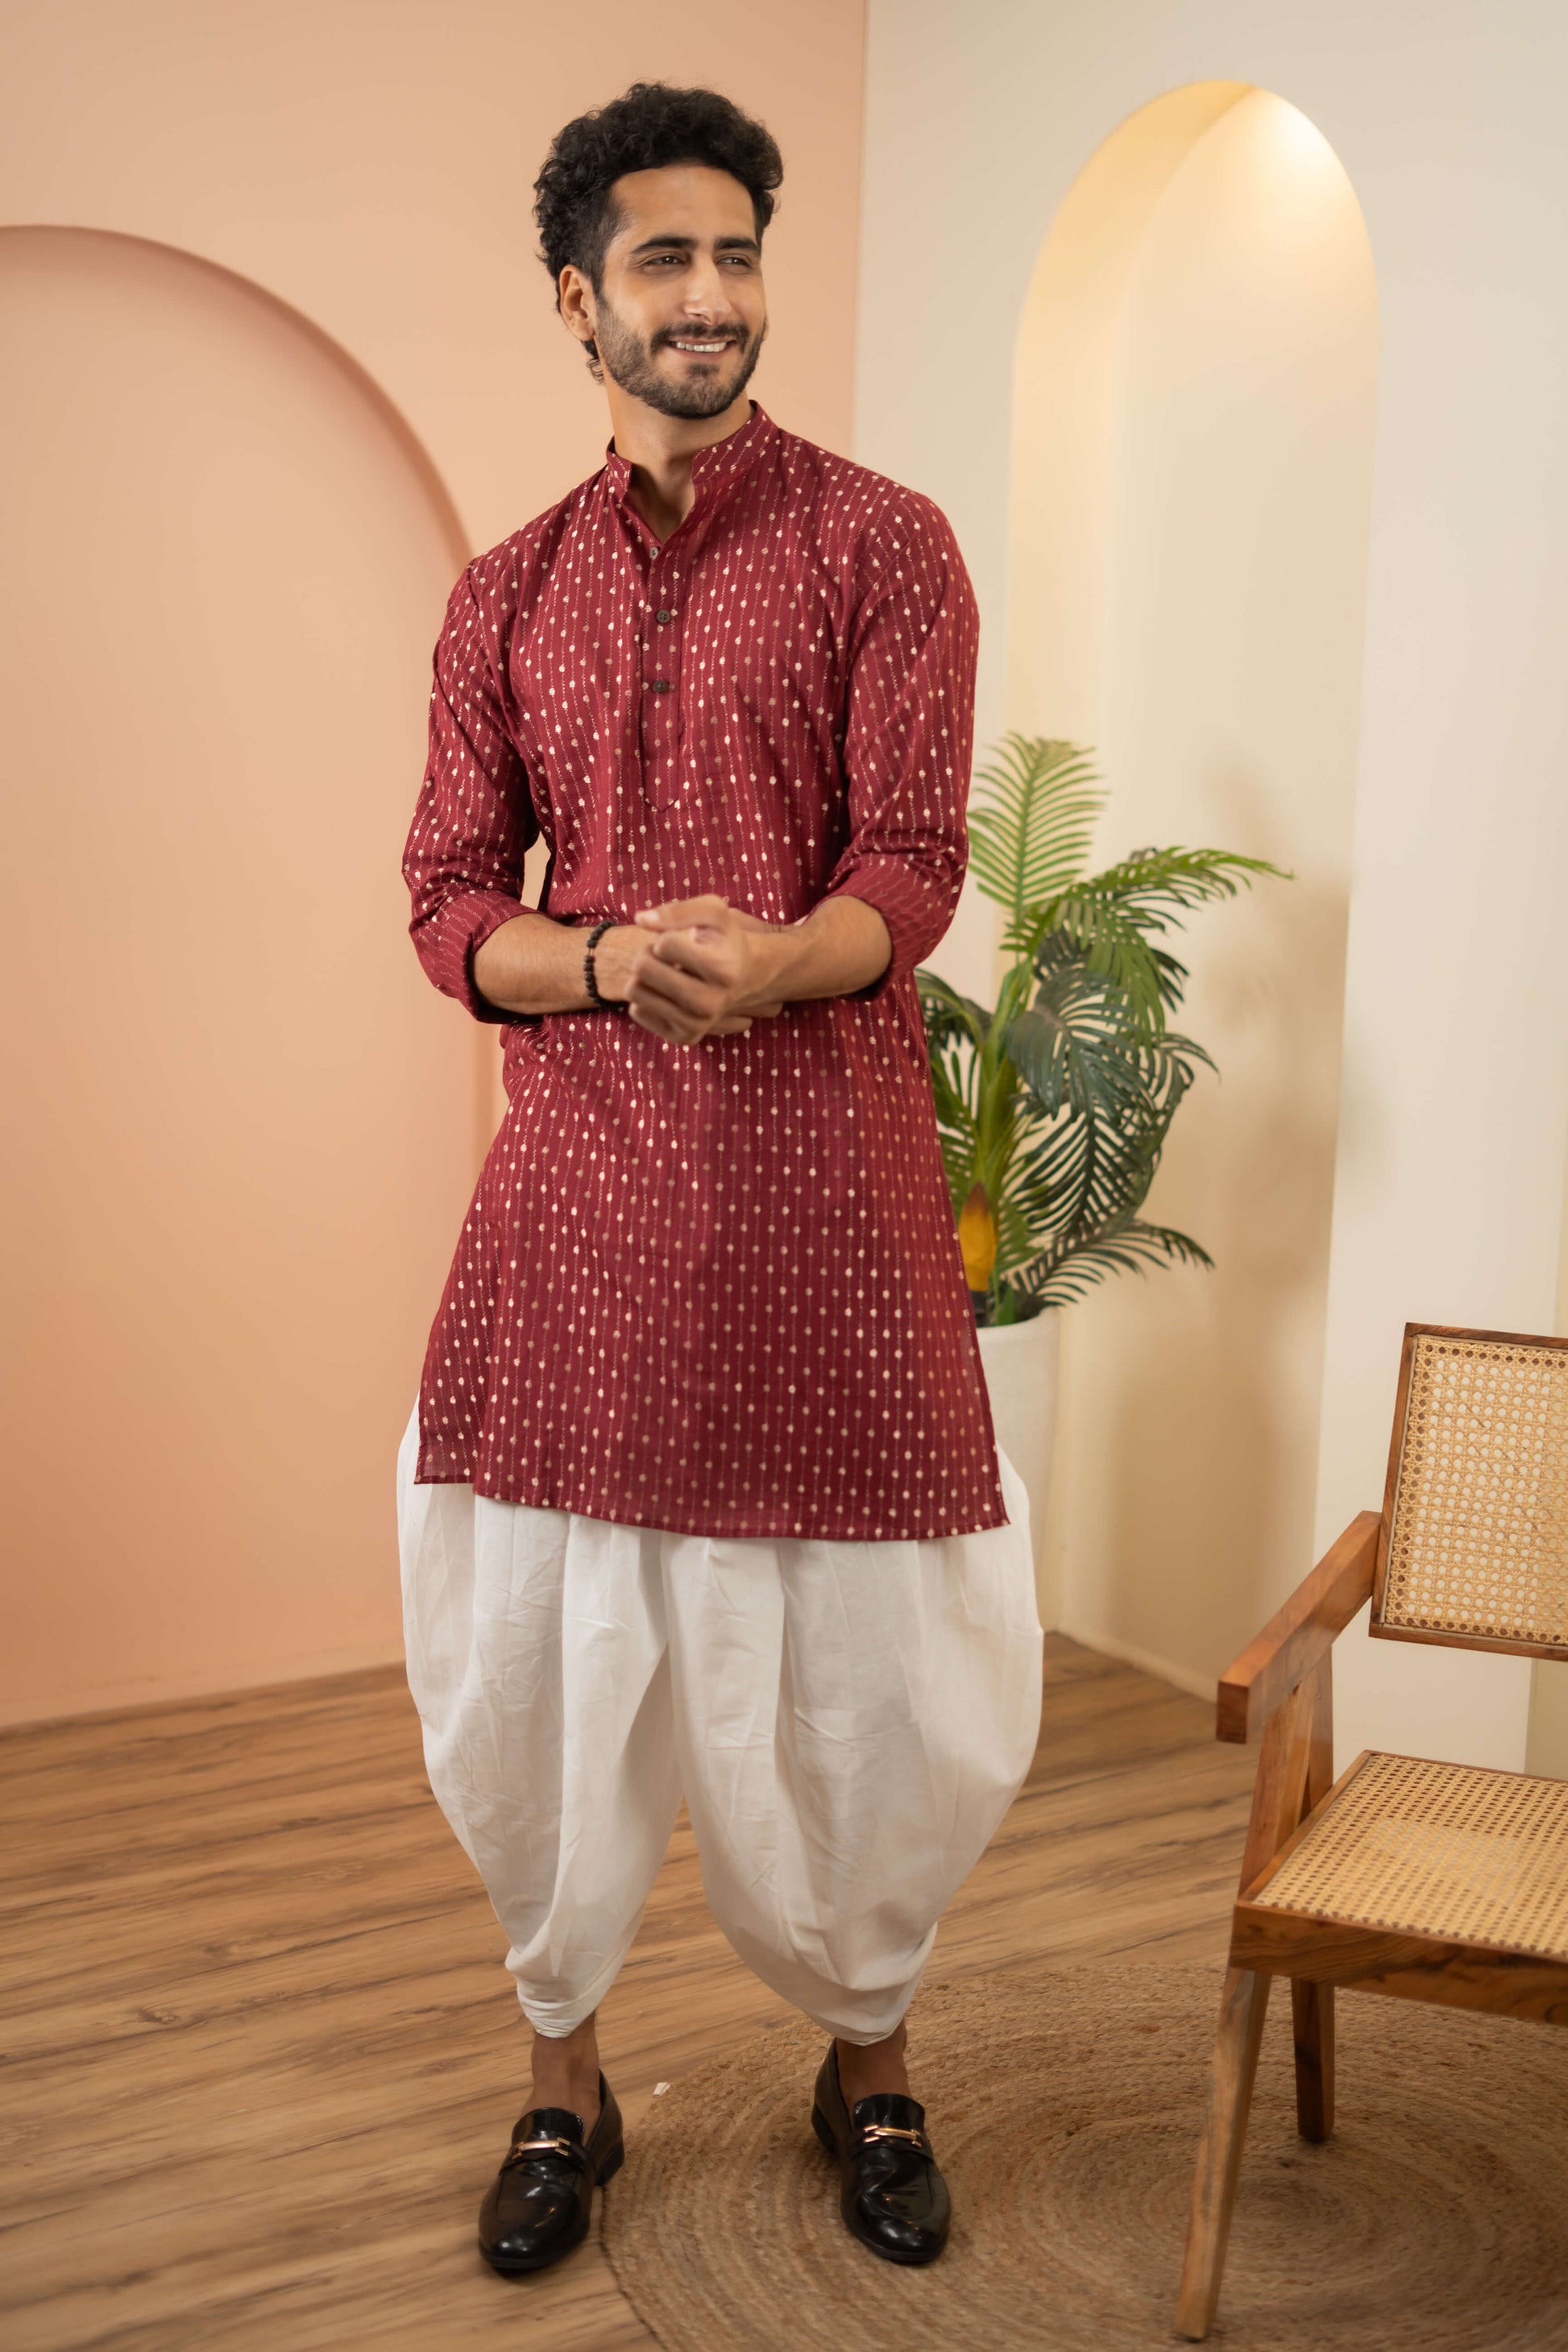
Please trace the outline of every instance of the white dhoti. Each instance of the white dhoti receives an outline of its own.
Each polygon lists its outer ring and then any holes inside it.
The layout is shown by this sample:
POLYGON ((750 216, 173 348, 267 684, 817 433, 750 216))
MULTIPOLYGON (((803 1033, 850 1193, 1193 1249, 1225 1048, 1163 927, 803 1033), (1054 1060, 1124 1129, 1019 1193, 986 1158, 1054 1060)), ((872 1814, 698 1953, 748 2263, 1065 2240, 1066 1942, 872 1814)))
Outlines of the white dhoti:
POLYGON ((545 2035, 565 2035, 592 2012, 611 1986, 633 1939, 684 1794, 692 1822, 709 1906, 733 1948, 762 1979, 827 2032, 861 2044, 891 2033, 915 1993, 944 1906, 983 1852, 1026 1774, 1039 1729, 1042 1653, 1025 1487, 1005 1454, 997 1459, 1010 1525, 931 1540, 860 1542, 714 1538, 661 1531, 477 1496, 468 1485, 416 1485, 417 1407, 398 1454, 398 1505, 407 1667, 434 1795, 479 1874, 511 1947, 507 1959, 529 2020, 545 2035))

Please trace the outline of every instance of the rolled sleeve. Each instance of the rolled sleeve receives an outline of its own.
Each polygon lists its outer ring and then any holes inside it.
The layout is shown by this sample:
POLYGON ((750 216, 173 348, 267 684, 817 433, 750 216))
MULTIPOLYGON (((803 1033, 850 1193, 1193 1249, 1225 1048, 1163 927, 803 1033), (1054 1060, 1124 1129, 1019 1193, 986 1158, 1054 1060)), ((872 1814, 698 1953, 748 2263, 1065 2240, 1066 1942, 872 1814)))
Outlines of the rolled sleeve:
POLYGON ((435 986, 458 1001, 480 1022, 507 1023, 519 1017, 489 1003, 475 986, 473 954, 491 933, 523 910, 521 893, 524 856, 540 830, 523 764, 508 727, 499 677, 502 659, 497 617, 486 614, 476 595, 470 566, 454 587, 435 651, 426 765, 403 858, 403 872, 412 902, 410 931, 423 968, 435 986))
POLYGON ((847 727, 842 752, 851 834, 823 895, 860 897, 881 913, 893 944, 890 961, 877 980, 851 994, 857 1000, 873 1000, 913 971, 940 940, 953 917, 968 861, 966 809, 973 732, 973 694, 978 646, 978 610, 952 527, 932 502, 907 492, 897 520, 867 544, 867 583, 852 632, 847 727))

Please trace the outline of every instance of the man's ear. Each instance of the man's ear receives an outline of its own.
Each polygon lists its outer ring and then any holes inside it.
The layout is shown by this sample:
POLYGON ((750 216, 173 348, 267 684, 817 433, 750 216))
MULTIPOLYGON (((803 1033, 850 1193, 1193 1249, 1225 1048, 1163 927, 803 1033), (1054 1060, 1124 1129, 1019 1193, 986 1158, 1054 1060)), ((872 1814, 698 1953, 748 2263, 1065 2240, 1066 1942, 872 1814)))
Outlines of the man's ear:
POLYGON ((557 291, 557 309, 564 322, 579 341, 592 340, 594 299, 591 286, 574 265, 567 264, 561 270, 557 291), (579 320, 589 327, 589 336, 584 336, 579 330, 579 320))
POLYGON ((596 383, 604 382, 594 333, 594 298, 591 285, 574 265, 564 265, 558 279, 557 310, 564 326, 584 350, 591 375, 596 383))

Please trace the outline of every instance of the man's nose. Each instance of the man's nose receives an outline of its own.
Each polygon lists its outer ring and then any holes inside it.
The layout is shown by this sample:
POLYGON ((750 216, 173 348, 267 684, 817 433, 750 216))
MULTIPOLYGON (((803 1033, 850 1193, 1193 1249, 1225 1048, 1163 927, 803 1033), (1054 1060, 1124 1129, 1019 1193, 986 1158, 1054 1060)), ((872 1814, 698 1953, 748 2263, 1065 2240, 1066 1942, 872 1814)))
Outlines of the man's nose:
POLYGON ((713 258, 699 258, 694 262, 683 291, 682 309, 692 318, 709 323, 718 324, 733 317, 729 289, 713 258))

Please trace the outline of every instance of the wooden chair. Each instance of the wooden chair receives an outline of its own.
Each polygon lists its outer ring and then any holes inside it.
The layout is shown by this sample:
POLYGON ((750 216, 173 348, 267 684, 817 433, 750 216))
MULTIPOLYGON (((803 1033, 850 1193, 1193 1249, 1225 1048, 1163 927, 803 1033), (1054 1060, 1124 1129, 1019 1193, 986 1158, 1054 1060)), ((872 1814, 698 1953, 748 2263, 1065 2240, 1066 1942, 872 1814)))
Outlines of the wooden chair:
MULTIPOLYGON (((1332 1642, 1370 1597, 1373 1636, 1568 1660, 1568 1340, 1414 1325, 1406 1327, 1383 1512, 1363 1512, 1223 1678, 1217 1695, 1217 1737, 1262 1741, 1194 2187, 1176 2324, 1183 2336, 1202 2340, 1214 2320, 1268 1996, 1274 1975, 1291 1979, 1298 2128, 1310 2142, 1329 2137, 1334 2111, 1333 2002, 1336 1987, 1568 2024, 1568 1780, 1363 1751, 1331 1788, 1332 1642)), ((1412 2127, 1418 2128, 1419 2086, 1412 2084, 1412 2127)))

